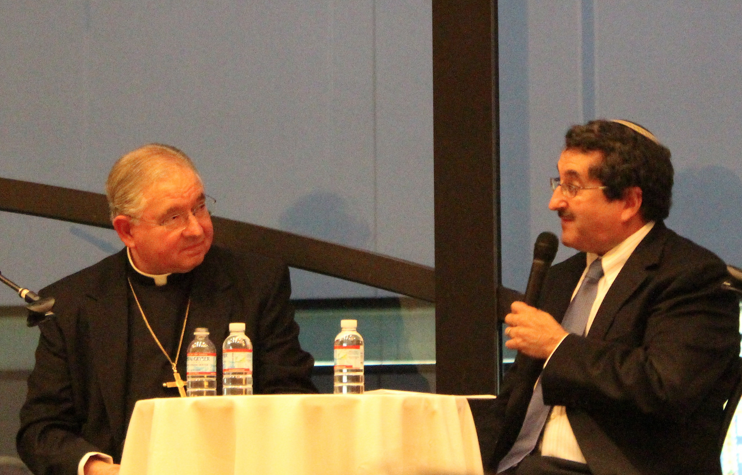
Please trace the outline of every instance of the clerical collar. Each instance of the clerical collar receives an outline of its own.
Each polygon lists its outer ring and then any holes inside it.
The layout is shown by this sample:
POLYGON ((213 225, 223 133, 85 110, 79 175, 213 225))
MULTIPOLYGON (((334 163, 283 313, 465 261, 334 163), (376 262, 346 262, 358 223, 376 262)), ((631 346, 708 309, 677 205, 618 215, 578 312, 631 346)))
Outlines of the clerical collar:
POLYGON ((171 273, 155 275, 146 273, 137 268, 133 261, 131 255, 130 250, 127 246, 127 254, 130 264, 135 271, 141 275, 150 278, 154 280, 156 286, 163 286, 167 284, 168 278, 171 274, 171 273))

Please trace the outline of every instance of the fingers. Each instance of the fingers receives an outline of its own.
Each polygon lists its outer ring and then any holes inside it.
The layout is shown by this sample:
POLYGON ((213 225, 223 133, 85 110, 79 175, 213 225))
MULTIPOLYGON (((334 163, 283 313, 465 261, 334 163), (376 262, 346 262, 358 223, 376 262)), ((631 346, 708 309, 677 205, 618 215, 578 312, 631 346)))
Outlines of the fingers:
POLYGON ((509 339, 504 343, 507 348, 514 349, 533 357, 542 358, 547 358, 564 336, 566 332, 551 315, 521 302, 514 302, 511 306, 511 312, 505 317, 505 322, 508 326, 504 330, 505 334, 509 339))
POLYGON ((523 318, 527 318, 526 315, 532 312, 538 311, 537 309, 528 305, 523 302, 516 301, 511 304, 511 313, 507 314, 504 320, 506 324, 513 326, 521 324, 523 318))

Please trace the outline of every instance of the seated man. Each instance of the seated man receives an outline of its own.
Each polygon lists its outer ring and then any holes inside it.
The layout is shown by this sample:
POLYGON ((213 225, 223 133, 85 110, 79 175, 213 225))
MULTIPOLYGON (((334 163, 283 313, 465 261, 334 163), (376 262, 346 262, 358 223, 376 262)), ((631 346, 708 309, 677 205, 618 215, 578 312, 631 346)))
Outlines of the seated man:
POLYGON ((570 128, 557 166, 559 177, 551 180, 553 193, 549 206, 561 218, 562 243, 581 252, 549 270, 536 308, 515 301, 506 319, 507 346, 520 352, 504 380, 494 414, 496 442, 488 469, 505 474, 721 474, 717 443, 722 423, 723 407, 738 374, 739 336, 739 308, 736 296, 720 288, 727 268, 717 256, 666 228, 663 221, 669 214, 673 176, 670 152, 649 131, 631 122, 598 120, 570 128))
POLYGON ((185 379, 186 349, 197 327, 207 327, 217 348, 228 335, 229 322, 245 322, 247 334, 254 345, 254 393, 308 393, 317 391, 310 379, 314 359, 301 349, 298 339, 299 332, 289 300, 291 288, 287 266, 258 255, 237 254, 212 245, 213 229, 208 206, 213 202, 206 194, 199 174, 190 159, 176 148, 152 143, 124 156, 112 168, 107 183, 107 194, 113 226, 126 247, 121 252, 45 288, 40 294, 55 296, 54 317, 40 324, 41 335, 36 353, 36 363, 28 382, 28 397, 21 411, 21 427, 16 440, 19 454, 35 474, 117 473, 128 423, 138 399, 179 396, 178 381, 185 379))

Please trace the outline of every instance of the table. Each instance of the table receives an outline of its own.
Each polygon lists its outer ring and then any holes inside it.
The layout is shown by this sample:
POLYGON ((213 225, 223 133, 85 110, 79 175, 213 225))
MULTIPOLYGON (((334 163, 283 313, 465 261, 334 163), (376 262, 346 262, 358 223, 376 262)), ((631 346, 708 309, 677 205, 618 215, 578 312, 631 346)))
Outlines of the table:
POLYGON ((462 397, 398 391, 379 390, 360 395, 269 395, 150 399, 137 402, 128 430, 120 475, 217 475, 232 474, 284 475, 319 474, 480 475, 483 471, 476 430, 466 398, 462 397))

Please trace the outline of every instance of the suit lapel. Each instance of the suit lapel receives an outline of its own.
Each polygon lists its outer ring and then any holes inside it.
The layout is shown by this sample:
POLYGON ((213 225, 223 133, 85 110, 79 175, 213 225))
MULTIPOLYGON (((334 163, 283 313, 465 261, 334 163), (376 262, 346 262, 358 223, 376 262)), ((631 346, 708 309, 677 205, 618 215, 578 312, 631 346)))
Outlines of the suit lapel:
MULTIPOLYGON (((103 276, 97 290, 88 295, 86 314, 89 318, 90 332, 90 343, 94 356, 92 364, 100 386, 105 408, 112 428, 123 427, 125 415, 125 397, 128 330, 128 312, 125 267, 126 252, 117 255, 109 272, 103 276)), ((122 442, 126 434, 111 434, 118 443, 122 442)))
POLYGON ((181 364, 185 365, 185 347, 192 339, 196 327, 205 327, 209 329, 211 341, 219 348, 228 333, 228 323, 232 321, 244 321, 244 317, 240 320, 240 310, 235 307, 236 299, 232 297, 233 283, 220 268, 213 251, 206 256, 203 263, 194 270, 193 281, 191 289, 191 307, 188 325, 187 324, 189 334, 184 339, 184 349, 181 353, 181 364))
POLYGON ((603 340, 610 329, 618 312, 625 303, 650 274, 650 269, 657 264, 667 237, 666 227, 659 221, 634 251, 625 264, 606 295, 598 311, 588 334, 588 338, 603 340))

